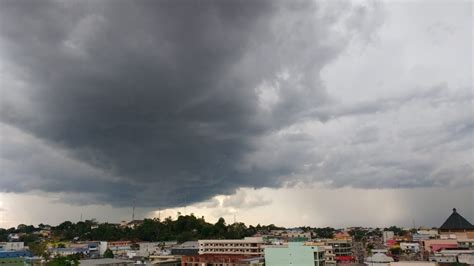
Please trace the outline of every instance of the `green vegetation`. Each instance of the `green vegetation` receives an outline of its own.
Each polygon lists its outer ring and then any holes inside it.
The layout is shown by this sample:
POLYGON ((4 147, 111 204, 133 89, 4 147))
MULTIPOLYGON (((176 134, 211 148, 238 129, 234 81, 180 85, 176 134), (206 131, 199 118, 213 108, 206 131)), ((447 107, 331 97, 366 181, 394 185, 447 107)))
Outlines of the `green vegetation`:
POLYGON ((27 243, 27 247, 28 246, 31 253, 35 256, 43 256, 46 252, 46 243, 42 242, 31 242, 27 243))
POLYGON ((49 266, 56 266, 75 265, 79 265, 80 256, 76 254, 77 255, 69 255, 65 257, 57 257, 52 259, 48 261, 46 265, 49 266))
POLYGON ((110 249, 106 249, 106 251, 105 251, 103 256, 105 257, 103 258, 114 258, 114 254, 113 253, 110 249))
POLYGON ((403 252, 402 251, 400 247, 397 246, 395 247, 390 248, 390 251, 392 255, 399 255, 403 252))
POLYGON ((334 228, 328 227, 324 227, 326 228, 315 228, 314 231, 317 237, 320 238, 333 238, 334 234, 336 230, 334 228))
MULTIPOLYGON (((133 228, 123 227, 116 224, 105 223, 100 224, 93 220, 82 221, 75 223, 66 221, 54 227, 50 227, 51 231, 52 240, 57 241, 69 241, 74 240, 85 241, 89 240, 114 241, 122 240, 139 241, 175 241, 182 242, 201 239, 238 239, 256 234, 258 232, 267 232, 271 230, 284 229, 273 225, 263 226, 259 225, 255 226, 247 226, 243 223, 226 224, 225 220, 221 218, 214 224, 206 222, 204 217, 198 218, 192 214, 190 215, 179 215, 175 221, 169 217, 163 220, 157 219, 145 219, 143 223, 133 228)), ((22 238, 27 239, 26 243, 39 251, 35 252, 39 255, 44 251, 40 239, 32 232, 40 230, 40 227, 36 228, 32 226, 21 225, 17 228, 4 229, 0 229, 0 239, 6 239, 9 233, 18 233, 22 234, 22 238)), ((41 225, 41 229, 47 226, 41 225)))

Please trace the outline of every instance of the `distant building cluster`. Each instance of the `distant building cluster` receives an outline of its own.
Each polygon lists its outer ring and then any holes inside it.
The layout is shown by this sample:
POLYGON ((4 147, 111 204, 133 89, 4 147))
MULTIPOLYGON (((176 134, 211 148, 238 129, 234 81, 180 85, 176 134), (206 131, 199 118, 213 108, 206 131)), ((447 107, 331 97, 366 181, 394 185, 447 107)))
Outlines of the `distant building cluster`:
MULTIPOLYGON (((300 228, 259 232, 254 236, 241 239, 205 239, 180 243, 176 241, 149 242, 131 241, 83 241, 55 242, 51 240, 49 228, 45 227, 35 233, 44 238, 48 258, 32 255, 32 250, 21 242, 21 235, 13 234, 8 236, 8 242, 0 242, 0 265, 43 265, 47 259, 75 255, 80 256, 79 265, 153 265, 176 266, 327 266, 345 265, 390 266, 474 265, 474 226, 455 210, 439 228, 408 228, 403 233, 370 228, 349 228, 338 230, 330 237, 320 237, 313 231, 300 228), (363 231, 363 235, 357 234, 363 231)), ((135 228, 143 221, 133 220, 116 226, 135 228)))

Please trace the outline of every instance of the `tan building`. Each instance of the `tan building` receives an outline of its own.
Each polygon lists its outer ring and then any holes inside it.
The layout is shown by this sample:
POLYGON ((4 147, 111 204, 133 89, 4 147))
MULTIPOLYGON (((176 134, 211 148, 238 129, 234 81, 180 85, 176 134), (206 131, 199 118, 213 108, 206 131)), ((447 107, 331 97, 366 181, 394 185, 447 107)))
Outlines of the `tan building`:
POLYGON ((263 238, 259 237, 247 237, 243 239, 217 240, 198 240, 199 251, 199 255, 210 254, 229 254, 250 255, 261 256, 264 252, 262 245, 264 244, 263 238))

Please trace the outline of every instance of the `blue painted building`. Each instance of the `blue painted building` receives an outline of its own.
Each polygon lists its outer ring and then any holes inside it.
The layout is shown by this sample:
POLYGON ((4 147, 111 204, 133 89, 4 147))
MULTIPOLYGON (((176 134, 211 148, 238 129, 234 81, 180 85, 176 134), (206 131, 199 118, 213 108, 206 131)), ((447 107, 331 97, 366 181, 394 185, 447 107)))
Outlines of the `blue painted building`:
POLYGON ((20 251, 0 251, 0 258, 10 258, 27 257, 31 257, 31 253, 27 250, 24 250, 20 251))

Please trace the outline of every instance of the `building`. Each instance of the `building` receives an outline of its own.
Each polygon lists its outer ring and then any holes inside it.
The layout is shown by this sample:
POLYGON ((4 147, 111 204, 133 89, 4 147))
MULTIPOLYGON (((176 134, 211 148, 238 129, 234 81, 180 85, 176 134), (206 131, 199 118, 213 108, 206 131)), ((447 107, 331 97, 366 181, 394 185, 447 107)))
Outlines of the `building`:
POLYGON ((81 260, 79 261, 79 265, 84 266, 133 266, 134 262, 130 260, 125 260, 106 258, 108 259, 95 259, 81 260))
POLYGON ((25 248, 24 246, 24 242, 0 242, 0 251, 17 251, 24 250, 25 248))
POLYGON ((394 262, 394 259, 382 253, 378 253, 366 258, 365 264, 369 266, 386 266, 390 265, 391 262, 394 262))
POLYGON ((129 241, 113 241, 111 242, 101 242, 100 245, 100 250, 101 254, 107 249, 109 249, 115 254, 113 255, 124 256, 126 255, 128 251, 132 250, 131 245, 133 244, 129 241))
POLYGON ((458 245, 459 248, 466 249, 474 250, 474 239, 469 239, 463 238, 465 239, 457 239, 458 245))
POLYGON ((171 248, 171 255, 180 256, 198 256, 199 254, 199 245, 197 241, 188 241, 181 244, 182 245, 175 246, 171 248))
POLYGON ((310 240, 312 236, 311 233, 312 232, 304 232, 303 230, 299 229, 294 229, 292 230, 287 230, 282 233, 281 236, 286 239, 301 239, 310 240))
POLYGON ((414 234, 412 235, 412 239, 415 243, 416 242, 432 239, 433 237, 429 236, 431 235, 423 234, 414 234))
POLYGON ((332 246, 321 246, 324 248, 325 252, 324 257, 325 255, 325 264, 328 266, 335 266, 336 264, 335 254, 334 254, 332 246))
POLYGON ((422 249, 427 252, 436 252, 443 249, 456 249, 458 248, 458 244, 456 240, 450 239, 429 239, 431 240, 426 240, 422 242, 422 249))
POLYGON ((474 255, 470 254, 460 254, 458 257, 458 262, 460 263, 464 263, 470 265, 474 265, 474 255))
POLYGON ((393 240, 394 238, 394 232, 392 231, 383 231, 382 234, 383 238, 383 242, 386 243, 387 243, 388 240, 393 240))
POLYGON ((200 255, 207 254, 237 254, 255 256, 259 256, 263 255, 263 250, 262 246, 264 243, 263 238, 259 237, 247 237, 240 240, 232 240, 234 239, 226 240, 199 240, 198 242, 200 255))
POLYGON ((434 262, 415 261, 404 261, 402 262, 392 262, 391 261, 390 266, 435 266, 438 264, 434 262))
POLYGON ((439 229, 440 234, 446 233, 459 232, 474 232, 474 226, 462 216, 457 212, 456 208, 453 208, 453 212, 441 226, 439 229))
POLYGON ((418 231, 417 229, 417 234, 424 235, 426 235, 432 238, 434 238, 438 237, 439 233, 437 229, 419 229, 418 231))
POLYGON ((442 250, 438 252, 436 252, 429 256, 429 260, 434 262, 443 263, 454 263, 459 261, 459 259, 458 259, 460 255, 474 255, 474 251, 472 250, 471 250, 451 249, 453 250, 442 250))
MULTIPOLYGON (((262 237, 245 237, 247 238, 236 240, 198 240, 198 255, 183 255, 181 259, 183 266, 188 265, 201 265, 205 264, 209 266, 215 265, 218 266, 225 266, 240 265, 239 262, 245 259, 255 258, 263 256, 264 252, 263 247, 264 242, 262 237)), ((176 250, 172 250, 172 254, 176 254, 176 250)))
POLYGON ((388 250, 386 249, 372 249, 371 252, 373 254, 377 254, 379 253, 384 254, 388 254, 388 250))
POLYGON ((268 266, 309 266, 307 265, 321 266, 325 265, 325 250, 322 246, 316 245, 312 245, 301 242, 290 242, 284 245, 280 245, 266 246, 264 250, 265 256, 265 265, 268 266))
POLYGON ((12 233, 8 235, 8 241, 12 242, 16 242, 20 241, 20 240, 21 235, 20 234, 12 233))
POLYGON ((351 239, 327 239, 322 241, 327 245, 332 247, 335 256, 334 259, 339 263, 343 263, 351 262, 355 261, 352 250, 353 248, 351 239))
POLYGON ((88 249, 84 247, 78 247, 74 248, 52 248, 48 249, 48 251, 53 257, 66 256, 70 255, 79 254, 87 255, 88 253, 88 249))
POLYGON ((27 250, 22 250, 20 251, 0 251, 0 259, 5 259, 18 258, 27 257, 31 257, 31 253, 27 250))
POLYGON ((78 242, 72 243, 67 246, 69 248, 84 249, 85 251, 85 253, 84 254, 90 257, 95 258, 100 257, 98 256, 103 255, 100 252, 100 242, 95 241, 91 241, 89 242, 78 242))
POLYGON ((171 266, 180 266, 181 264, 181 258, 178 256, 166 255, 168 256, 156 255, 153 255, 149 256, 151 266, 152 265, 171 266))
POLYGON ((407 252, 416 253, 420 251, 420 248, 419 243, 415 243, 401 242, 400 245, 401 250, 405 252, 407 252))

